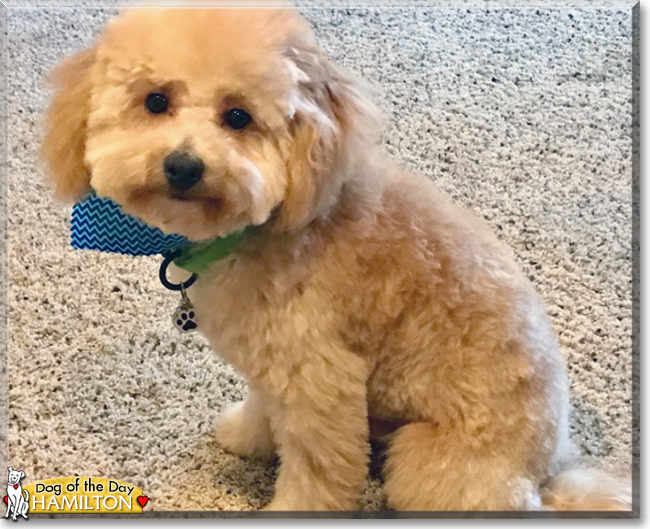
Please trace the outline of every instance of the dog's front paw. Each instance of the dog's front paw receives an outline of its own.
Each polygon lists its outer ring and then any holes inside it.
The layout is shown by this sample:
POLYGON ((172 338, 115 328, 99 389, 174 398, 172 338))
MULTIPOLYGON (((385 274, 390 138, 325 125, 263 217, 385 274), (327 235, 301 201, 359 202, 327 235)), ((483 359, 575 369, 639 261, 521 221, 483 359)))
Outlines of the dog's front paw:
POLYGON ((245 402, 239 402, 223 412, 217 425, 216 434, 216 441, 227 451, 243 457, 253 457, 267 459, 274 457, 275 449, 267 419, 262 416, 258 416, 251 412, 250 407, 247 407, 245 402))
POLYGON ((262 509, 265 511, 289 511, 300 510, 288 502, 276 497, 269 504, 262 509))
POLYGON ((304 490, 296 490, 294 494, 288 497, 276 495, 273 499, 267 506, 262 509, 265 511, 314 511, 346 511, 353 510, 352 506, 336 503, 338 502, 325 502, 321 497, 309 497, 308 492, 306 495, 304 490))

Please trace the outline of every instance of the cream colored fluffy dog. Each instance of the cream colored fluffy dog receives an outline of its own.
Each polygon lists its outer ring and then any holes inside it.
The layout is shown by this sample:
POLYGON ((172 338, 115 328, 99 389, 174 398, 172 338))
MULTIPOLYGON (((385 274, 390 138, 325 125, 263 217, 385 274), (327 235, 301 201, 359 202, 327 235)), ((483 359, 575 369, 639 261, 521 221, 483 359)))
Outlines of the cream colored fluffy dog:
POLYGON ((390 507, 402 510, 445 510, 630 509, 613 480, 575 467, 576 450, 569 439, 568 383, 563 357, 543 305, 510 253, 478 220, 449 201, 431 182, 379 159, 370 139, 373 112, 354 82, 335 68, 315 45, 309 26, 291 9, 128 10, 110 24, 93 48, 63 63, 54 73, 57 91, 50 109, 44 156, 59 197, 76 201, 91 188, 153 226, 197 240, 211 239, 251 225, 254 232, 230 256, 213 264, 187 292, 197 309, 199 327, 218 353, 248 379, 250 391, 246 401, 225 412, 218 426, 218 440, 226 450, 244 456, 279 456, 281 462, 275 496, 268 510, 353 510, 366 479, 370 436, 379 437, 386 445, 385 490, 390 507))

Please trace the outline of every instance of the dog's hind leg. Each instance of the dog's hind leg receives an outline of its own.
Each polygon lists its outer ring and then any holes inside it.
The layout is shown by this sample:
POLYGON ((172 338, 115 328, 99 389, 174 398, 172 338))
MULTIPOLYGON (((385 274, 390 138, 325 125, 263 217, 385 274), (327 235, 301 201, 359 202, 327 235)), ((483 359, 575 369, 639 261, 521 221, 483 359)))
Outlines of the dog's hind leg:
POLYGON ((402 427, 393 434, 387 453, 385 487, 388 503, 397 510, 418 511, 475 511, 538 510, 541 505, 536 479, 526 473, 521 462, 525 457, 516 446, 509 446, 503 438, 500 442, 484 443, 459 428, 442 430, 430 423, 413 423, 402 427))
POLYGON ((231 406, 223 412, 218 422, 216 434, 217 442, 226 450, 237 455, 245 457, 255 457, 263 459, 269 459, 275 456, 275 447, 270 427, 270 422, 267 413, 267 407, 264 396, 259 390, 251 388, 246 399, 231 406))

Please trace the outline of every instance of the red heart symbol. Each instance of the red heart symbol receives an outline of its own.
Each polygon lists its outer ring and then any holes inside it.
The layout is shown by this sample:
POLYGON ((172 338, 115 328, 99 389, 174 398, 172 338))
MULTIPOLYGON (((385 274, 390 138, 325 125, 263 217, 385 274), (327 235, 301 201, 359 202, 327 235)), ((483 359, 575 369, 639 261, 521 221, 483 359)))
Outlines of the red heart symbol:
POLYGON ((8 498, 6 495, 4 498, 4 502, 8 504, 8 498))
POLYGON ((141 506, 142 507, 144 507, 147 503, 149 499, 148 496, 139 496, 138 495, 137 500, 141 506))
POLYGON ((13 484, 14 489, 17 489, 18 488, 18 484, 14 485, 13 484))

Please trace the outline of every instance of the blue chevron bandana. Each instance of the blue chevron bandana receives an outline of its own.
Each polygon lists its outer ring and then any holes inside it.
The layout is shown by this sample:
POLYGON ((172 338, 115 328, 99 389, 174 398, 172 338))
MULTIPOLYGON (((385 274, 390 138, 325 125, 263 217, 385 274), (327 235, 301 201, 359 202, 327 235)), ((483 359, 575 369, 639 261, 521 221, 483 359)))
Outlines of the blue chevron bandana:
POLYGON ((71 232, 71 244, 74 249, 94 250, 138 256, 146 256, 166 253, 189 245, 191 241, 180 235, 167 235, 157 228, 152 227, 122 211, 119 205, 110 199, 97 197, 94 192, 81 201, 74 205, 72 213, 71 232))

